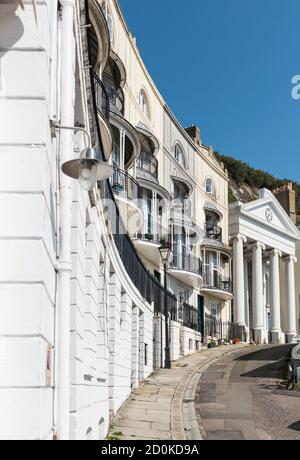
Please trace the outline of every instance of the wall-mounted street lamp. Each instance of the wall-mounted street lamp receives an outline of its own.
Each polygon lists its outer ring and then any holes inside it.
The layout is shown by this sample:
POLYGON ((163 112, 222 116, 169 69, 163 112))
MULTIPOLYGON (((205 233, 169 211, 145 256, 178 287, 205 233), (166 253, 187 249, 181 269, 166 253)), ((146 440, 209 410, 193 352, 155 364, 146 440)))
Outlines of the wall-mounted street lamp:
POLYGON ((170 347, 169 326, 169 317, 167 297, 167 267, 171 259, 172 253, 171 249, 170 244, 164 244, 159 247, 159 251, 164 268, 164 305, 165 327, 165 340, 166 344, 165 349, 165 369, 171 369, 170 347))
POLYGON ((63 173, 70 177, 79 181, 79 184, 84 191, 92 191, 98 182, 110 178, 113 174, 113 167, 106 162, 100 160, 95 149, 91 147, 91 138, 88 132, 85 128, 64 126, 52 122, 51 126, 53 130, 59 129, 63 129, 75 131, 82 131, 88 139, 89 148, 84 149, 81 153, 80 158, 71 160, 62 164, 62 169, 63 173))
POLYGON ((83 190, 88 191, 92 191, 96 185, 97 182, 103 180, 107 179, 112 176, 113 172, 113 167, 98 159, 97 151, 90 147, 82 151, 79 159, 75 159, 67 162, 62 165, 62 169, 63 173, 70 177, 79 181, 79 184, 83 190))

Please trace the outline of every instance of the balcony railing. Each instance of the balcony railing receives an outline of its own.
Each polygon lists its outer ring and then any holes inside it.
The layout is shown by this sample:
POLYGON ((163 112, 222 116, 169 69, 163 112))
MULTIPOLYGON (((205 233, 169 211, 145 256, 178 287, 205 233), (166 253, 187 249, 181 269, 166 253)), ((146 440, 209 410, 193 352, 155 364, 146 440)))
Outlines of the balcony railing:
POLYGON ((127 173, 117 168, 114 168, 114 172, 111 180, 111 184, 113 192, 117 195, 122 196, 128 200, 137 200, 138 196, 139 186, 135 179, 127 173))
POLYGON ((166 244, 169 242, 170 238, 169 234, 168 229, 154 222, 148 222, 146 221, 142 230, 137 233, 136 233, 135 237, 139 239, 144 240, 158 244, 166 244))
POLYGON ((206 223, 204 227, 205 231, 205 237, 211 239, 215 240, 219 242, 222 242, 222 228, 216 225, 208 223, 206 223))
POLYGON ((192 329, 196 331, 199 331, 199 322, 198 309, 193 306, 189 305, 189 304, 185 302, 180 306, 179 311, 179 318, 182 322, 183 326, 192 329))
MULTIPOLYGON (((99 187, 103 198, 114 204, 115 212, 115 225, 116 229, 113 234, 115 245, 129 278, 145 300, 150 305, 154 304, 154 311, 164 313, 164 301, 165 289, 146 268, 137 253, 124 225, 116 202, 110 181, 107 180, 99 183, 99 187)), ((91 67, 88 68, 90 87, 89 101, 91 105, 91 125, 92 137, 96 142, 96 148, 100 157, 104 160, 100 126, 97 114, 97 109, 95 83, 91 67)), ((177 301, 176 297, 167 290, 167 307, 169 312, 176 310, 177 301)), ((90 29, 86 28, 88 52, 89 54, 89 63, 91 63, 91 46, 90 29)), ((85 6, 86 24, 90 24, 88 2, 85 0, 85 6)))
POLYGON ((230 322, 223 322, 219 319, 212 315, 206 314, 205 317, 205 321, 204 328, 202 327, 204 331, 204 335, 203 340, 206 341, 208 337, 218 340, 226 340, 226 341, 238 339, 242 342, 246 342, 246 331, 244 326, 240 326, 234 323, 230 322))
POLYGON ((228 292, 232 292, 232 282, 231 278, 227 277, 222 277, 218 274, 211 275, 210 273, 207 273, 203 275, 204 281, 204 287, 207 288, 215 289, 224 291, 228 292))
POLYGON ((108 123, 109 121, 110 105, 109 100, 109 96, 106 89, 104 84, 99 77, 95 72, 93 72, 94 86, 95 90, 95 94, 97 109, 98 113, 101 113, 105 118, 108 123))
MULTIPOLYGON (((120 89, 117 91, 108 84, 107 83, 103 83, 105 89, 108 96, 110 111, 121 115, 124 116, 125 108, 124 98, 124 94, 122 90, 120 89)), ((103 100, 103 105, 107 102, 103 100)))
POLYGON ((146 152, 142 152, 139 157, 137 161, 137 167, 142 170, 150 174, 156 179, 158 178, 158 161, 155 157, 155 156, 151 154, 146 152))
POLYGON ((175 254, 173 254, 173 259, 170 265, 171 270, 172 269, 181 270, 191 272, 198 274, 202 276, 202 262, 199 258, 189 255, 179 255, 175 254))

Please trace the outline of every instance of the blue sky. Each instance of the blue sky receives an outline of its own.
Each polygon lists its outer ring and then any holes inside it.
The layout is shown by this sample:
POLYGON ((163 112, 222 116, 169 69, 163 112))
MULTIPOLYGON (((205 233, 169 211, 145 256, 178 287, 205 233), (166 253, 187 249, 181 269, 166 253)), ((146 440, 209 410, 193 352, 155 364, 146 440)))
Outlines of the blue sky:
POLYGON ((118 0, 131 31, 136 38, 142 56, 148 69, 164 98, 183 126, 197 124, 201 127, 202 142, 227 155, 231 155, 246 162, 255 167, 266 170, 278 177, 300 181, 300 100, 296 101, 291 98, 291 77, 300 74, 300 0, 118 0))

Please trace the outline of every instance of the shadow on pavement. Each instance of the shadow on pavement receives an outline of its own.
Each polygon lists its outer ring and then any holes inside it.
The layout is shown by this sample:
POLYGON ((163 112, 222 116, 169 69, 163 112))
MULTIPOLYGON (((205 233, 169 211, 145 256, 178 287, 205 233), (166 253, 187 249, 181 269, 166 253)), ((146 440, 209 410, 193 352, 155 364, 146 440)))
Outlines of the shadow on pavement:
POLYGON ((274 361, 280 359, 287 359, 294 345, 283 345, 279 346, 271 346, 261 349, 256 349, 255 351, 245 354, 241 355, 234 359, 234 361, 252 361, 250 360, 259 361, 274 361))
POLYGON ((241 374, 241 377, 260 378, 280 379, 284 379, 286 377, 287 367, 287 363, 286 359, 281 359, 281 360, 259 367, 245 373, 241 374))
POLYGON ((300 432, 300 421, 296 421, 298 422, 295 422, 289 426, 288 425, 288 429, 289 429, 300 432))

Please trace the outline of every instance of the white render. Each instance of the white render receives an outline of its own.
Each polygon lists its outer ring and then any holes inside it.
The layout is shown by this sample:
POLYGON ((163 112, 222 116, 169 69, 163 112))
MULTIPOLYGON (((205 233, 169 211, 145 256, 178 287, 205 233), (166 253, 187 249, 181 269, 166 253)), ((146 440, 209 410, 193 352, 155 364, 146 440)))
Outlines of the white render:
MULTIPOLYGON (((0 171, 0 205, 4 216, 0 231, 0 439, 105 439, 111 419, 130 395, 156 368, 164 366, 165 328, 166 319, 153 300, 147 301, 130 275, 112 234, 113 223, 99 188, 87 193, 61 172, 61 164, 76 157, 88 146, 87 135, 77 130, 53 129, 54 121, 62 125, 85 127, 89 136, 93 134, 89 71, 85 63, 87 56, 84 4, 82 0, 62 1, 60 11, 56 0, 37 2, 37 23, 28 1, 23 11, 15 2, 0 3, 0 154, 3 166, 0 171)), ((214 157, 213 149, 203 146, 200 139, 192 138, 180 125, 165 103, 147 71, 139 53, 135 40, 129 32, 116 0, 102 1, 90 0, 90 19, 98 45, 94 69, 101 80, 110 65, 116 65, 119 73, 119 95, 124 93, 125 110, 122 115, 111 111, 108 121, 102 112, 97 115, 103 141, 104 157, 113 163, 112 144, 119 142, 119 168, 137 180, 140 186, 152 193, 151 216, 170 231, 169 214, 164 212, 160 217, 156 197, 161 196, 168 204, 182 188, 189 197, 191 223, 183 223, 185 239, 177 253, 178 264, 168 268, 168 289, 176 298, 176 307, 170 322, 171 358, 174 362, 181 356, 196 352, 206 340, 221 339, 205 330, 206 315, 219 322, 231 323, 231 252, 228 230, 228 174, 214 157), (139 165, 142 135, 151 138, 158 166, 157 177, 152 182, 139 165), (199 331, 201 309, 203 330, 199 331)), ((115 194, 123 220, 129 220, 132 241, 145 267, 142 280, 164 275, 156 241, 142 239, 139 234, 146 218, 145 206, 115 194)), ((284 252, 285 236, 280 241, 279 250, 293 256, 294 235, 284 252)), ((172 218, 172 241, 174 249, 178 220, 175 213, 172 218)), ((239 310, 238 324, 245 326, 246 310, 239 310)), ((240 304, 245 293, 242 282, 237 293, 240 304)), ((294 330, 293 317, 289 316, 289 332, 294 330)), ((291 282, 287 294, 290 300, 293 287, 291 282)))
POLYGON ((236 285, 235 290, 239 290, 251 291, 252 305, 249 305, 249 295, 244 297, 244 302, 237 303, 237 299, 243 299, 242 291, 234 300, 235 308, 237 312, 251 309, 248 327, 250 328, 250 338, 258 343, 268 343, 270 334, 273 343, 291 342, 297 333, 296 315, 295 280, 296 245, 299 241, 300 235, 298 230, 272 193, 265 189, 261 189, 259 199, 246 204, 238 203, 230 206, 229 229, 234 246, 236 241, 243 241, 239 249, 252 266, 252 285, 249 285, 249 278, 245 284, 244 273, 239 268, 241 261, 241 254, 233 260, 236 285), (267 319, 270 314, 270 323, 267 319))

